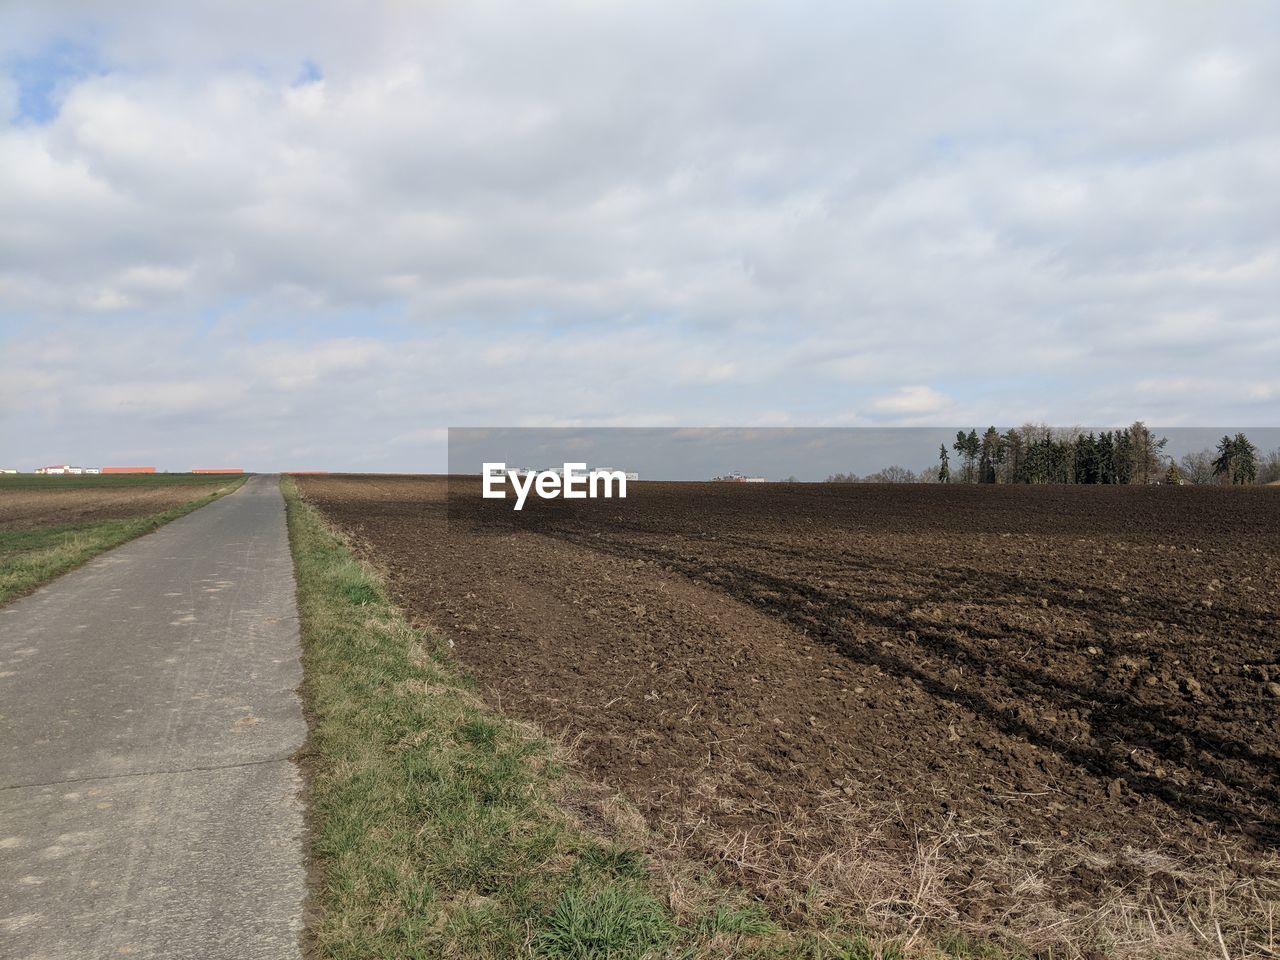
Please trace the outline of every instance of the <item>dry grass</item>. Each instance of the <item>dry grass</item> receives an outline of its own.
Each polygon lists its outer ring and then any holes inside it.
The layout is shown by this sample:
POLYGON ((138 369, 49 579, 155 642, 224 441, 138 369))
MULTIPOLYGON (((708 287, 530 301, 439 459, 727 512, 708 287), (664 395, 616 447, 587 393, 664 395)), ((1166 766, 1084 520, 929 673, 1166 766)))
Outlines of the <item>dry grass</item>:
POLYGON ((1127 848, 1118 864, 1093 852, 1085 842, 1010 846, 1011 832, 1000 822, 973 824, 942 816, 926 828, 915 824, 898 809, 872 809, 834 792, 816 814, 796 820, 779 817, 769 829, 737 834, 715 833, 704 823, 668 822, 665 832, 681 858, 692 844, 704 855, 714 850, 724 876, 766 900, 775 914, 799 925, 853 910, 879 936, 900 944, 905 953, 927 955, 951 930, 975 941, 1003 941, 1010 950, 1062 960, 1107 957, 1117 960, 1188 960, 1209 956, 1240 960, 1280 956, 1280 857, 1246 874, 1235 870, 1237 842, 1224 840, 1219 849, 1177 861, 1145 849, 1127 848), (1118 873, 1124 879, 1100 880, 1096 895, 1087 902, 1053 904, 1036 896, 1057 873, 1084 868, 1101 878, 1118 873), (905 832, 910 842, 911 856, 890 856, 905 832), (797 852, 814 849, 813 835, 826 838, 819 857, 797 852))
MULTIPOLYGON (((1280 856, 1258 867, 1256 851, 1241 857, 1241 842, 1223 838, 1219 849, 1179 860, 1150 850, 1128 848, 1119 863, 1098 854, 1083 841, 1010 845, 1011 827, 995 820, 975 825, 945 815, 923 828, 898 809, 875 809, 833 789, 811 816, 775 819, 771 829, 734 833, 716 832, 706 821, 682 821, 677 810, 664 822, 652 826, 626 798, 590 781, 579 773, 558 783, 557 802, 585 829, 646 853, 657 894, 680 923, 694 925, 729 902, 738 910, 761 904, 790 934, 838 943, 857 938, 870 958, 1027 957, 1049 960, 1263 960, 1280 957, 1280 856), (1102 877, 1118 866, 1125 879, 1106 882, 1091 901, 1053 905, 1039 895, 1056 873, 1085 868, 1102 877), (890 856, 899 836, 909 834, 912 856, 890 856), (813 835, 828 838, 819 857, 796 854, 814 848, 813 835), (1233 869, 1239 861, 1253 864, 1246 873, 1233 869), (705 871, 709 860, 717 867, 713 878, 705 871)), ((575 740, 545 736, 558 764, 576 770, 575 740)), ((742 948, 736 940, 726 957, 742 948)))

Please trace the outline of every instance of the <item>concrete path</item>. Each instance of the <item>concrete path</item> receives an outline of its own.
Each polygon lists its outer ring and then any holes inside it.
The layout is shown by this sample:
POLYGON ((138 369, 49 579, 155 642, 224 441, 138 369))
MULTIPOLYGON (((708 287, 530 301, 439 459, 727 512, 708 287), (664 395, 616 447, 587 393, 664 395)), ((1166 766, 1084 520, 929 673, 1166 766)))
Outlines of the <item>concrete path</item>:
POLYGON ((0 956, 7 960, 75 960, 113 957, 218 960, 297 957, 305 891, 299 773, 289 758, 302 744, 307 731, 295 691, 301 680, 293 575, 282 502, 275 477, 253 477, 237 492, 103 556, 0 611, 0 956))

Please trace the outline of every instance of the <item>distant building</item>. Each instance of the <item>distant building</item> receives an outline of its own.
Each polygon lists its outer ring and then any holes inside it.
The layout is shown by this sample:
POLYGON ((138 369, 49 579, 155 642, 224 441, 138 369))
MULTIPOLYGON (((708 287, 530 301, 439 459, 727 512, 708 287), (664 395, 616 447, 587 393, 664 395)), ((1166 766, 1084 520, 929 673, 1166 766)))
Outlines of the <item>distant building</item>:
POLYGON ((754 483, 760 483, 767 482, 765 477, 750 477, 740 474, 735 471, 725 475, 717 476, 712 478, 712 482, 754 483))
POLYGON ((639 480, 639 476, 638 472, 627 471, 617 468, 609 466, 600 466, 589 469, 588 473, 596 472, 605 473, 610 473, 621 472, 628 481, 639 480))
POLYGON ((218 474, 216 475, 231 474, 236 475, 245 473, 243 468, 196 468, 191 471, 192 474, 218 474))
POLYGON ((153 474, 157 472, 155 466, 107 466, 101 468, 101 473, 106 474, 153 474))
MULTIPOLYGON (((609 466, 602 466, 592 467, 588 466, 584 471, 574 476, 589 476, 598 473, 608 474, 617 473, 622 473, 628 481, 640 479, 638 473, 625 471, 609 466)), ((554 474, 563 477, 564 473, 564 465, 547 468, 545 471, 528 470, 515 467, 517 474, 522 477, 532 473, 545 472, 554 474)))
POLYGON ((15 469, 5 468, 0 468, 0 474, 16 474, 19 472, 15 469))
POLYGON ((67 464, 61 464, 37 468, 34 472, 38 474, 49 475, 67 475, 98 474, 102 472, 100 468, 92 467, 78 467, 67 464))
MULTIPOLYGON (((509 473, 519 478, 523 478, 541 473, 547 473, 562 477, 564 473, 564 465, 548 467, 543 470, 521 467, 508 467, 502 466, 491 466, 488 471, 488 476, 505 479, 509 473)), ((603 466, 599 467, 589 467, 574 476, 589 476, 595 473, 623 473, 627 481, 640 479, 638 473, 619 470, 613 467, 603 466)))

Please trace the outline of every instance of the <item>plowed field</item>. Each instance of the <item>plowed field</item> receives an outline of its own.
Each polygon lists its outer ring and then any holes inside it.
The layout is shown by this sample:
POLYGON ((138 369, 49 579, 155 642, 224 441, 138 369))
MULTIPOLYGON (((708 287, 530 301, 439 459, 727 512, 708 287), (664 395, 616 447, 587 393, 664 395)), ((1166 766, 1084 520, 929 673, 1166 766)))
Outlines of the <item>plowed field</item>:
POLYGON ((45 480, 44 488, 12 489, 0 488, 0 531, 33 529, 42 527, 85 524, 102 520, 135 518, 161 512, 214 492, 226 484, 231 478, 189 483, 148 485, 136 484, 113 486, 106 484, 100 489, 62 483, 59 477, 45 480))
POLYGON ((533 502, 517 515, 504 503, 479 499, 479 483, 433 477, 300 478, 303 493, 387 572, 397 598, 418 622, 446 634, 493 704, 572 741, 583 772, 626 796, 672 848, 755 890, 782 920, 801 922, 831 907, 901 931, 937 926, 1004 935, 1063 957, 1102 945, 1116 956, 1220 956, 1218 929, 1231 956, 1268 955, 1280 926, 1280 494, 1263 489, 633 483, 626 501, 533 502))

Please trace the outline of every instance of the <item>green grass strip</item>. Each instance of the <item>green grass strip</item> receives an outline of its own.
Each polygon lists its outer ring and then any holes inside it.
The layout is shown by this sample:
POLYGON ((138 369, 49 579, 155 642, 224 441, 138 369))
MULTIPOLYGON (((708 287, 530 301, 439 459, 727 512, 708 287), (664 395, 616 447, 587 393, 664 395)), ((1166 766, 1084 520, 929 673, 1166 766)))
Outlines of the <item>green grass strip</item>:
MULTIPOLYGON (((303 694, 311 731, 301 759, 307 774, 313 888, 307 935, 307 955, 328 960, 508 960, 519 957, 576 960, 719 957, 824 960, 893 960, 907 955, 891 941, 867 939, 835 917, 806 931, 780 931, 762 907, 711 883, 702 914, 677 918, 654 892, 644 853, 586 833, 557 803, 567 774, 544 739, 485 705, 440 639, 411 627, 389 601, 380 576, 357 560, 347 542, 302 499, 292 478, 281 480, 296 571, 304 676, 303 694)), ((996 957, 958 946, 940 950, 927 946, 910 957, 996 957)))
POLYGON ((42 584, 79 566, 103 552, 156 529, 234 491, 245 481, 241 478, 214 492, 163 512, 135 518, 106 520, 89 523, 0 532, 0 606, 31 591, 42 584))

